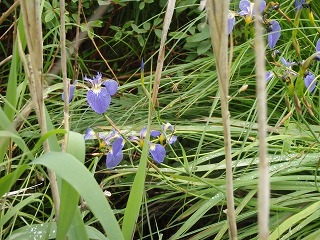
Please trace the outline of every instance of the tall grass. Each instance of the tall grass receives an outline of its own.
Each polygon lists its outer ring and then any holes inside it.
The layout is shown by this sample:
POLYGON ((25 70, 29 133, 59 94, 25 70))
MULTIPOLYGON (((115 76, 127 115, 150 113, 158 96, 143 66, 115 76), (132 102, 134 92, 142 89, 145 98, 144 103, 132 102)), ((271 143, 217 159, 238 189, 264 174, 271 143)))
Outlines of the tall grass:
MULTIPOLYGON (((275 48, 281 52, 276 54, 266 46, 262 46, 265 53, 259 65, 255 55, 262 52, 259 32, 251 36, 252 23, 248 26, 249 34, 244 34, 244 18, 237 15, 235 27, 229 39, 231 45, 227 46, 225 33, 211 38, 205 12, 199 11, 197 2, 171 1, 166 4, 128 1, 101 6, 94 2, 82 0, 75 3, 70 1, 66 6, 68 13, 64 17, 64 2, 21 1, 15 12, 8 8, 0 28, 5 31, 12 24, 11 28, 0 43, 2 55, 11 61, 2 61, 0 125, 0 239, 230 239, 257 239, 269 235, 269 239, 317 239, 319 232, 319 113, 319 86, 311 94, 305 87, 297 88, 303 79, 302 67, 306 67, 317 76, 320 62, 310 60, 317 42, 320 8, 315 4, 296 12, 292 1, 281 1, 280 10, 267 10, 269 19, 276 19, 281 25, 281 37, 275 48), (178 141, 166 147, 167 156, 162 164, 156 164, 148 153, 148 133, 141 149, 126 141, 123 161, 114 169, 106 169, 105 156, 109 150, 100 139, 83 140, 83 135, 89 127, 104 135, 114 128, 128 141, 133 136, 139 136, 140 129, 161 130, 161 125, 168 122, 172 124, 178 141), (105 115, 99 115, 90 108, 86 100, 87 86, 82 77, 95 75, 100 70, 104 77, 119 79, 119 89, 105 115), (287 70, 280 60, 281 56, 290 61, 309 60, 291 69, 299 74, 291 77, 291 83, 282 81, 287 70), (63 103, 61 96, 63 91, 68 95, 69 79, 79 78, 73 101, 63 103), (271 166, 263 173, 269 175, 269 181, 261 175, 261 150, 267 153, 266 162, 271 166), (267 106, 267 124, 265 130, 260 126, 261 103, 267 106), (229 81, 228 91, 223 95, 220 79, 224 73, 229 81), (262 200, 260 186, 270 187, 270 200, 262 200), (225 153, 226 127, 230 134, 230 153, 225 153), (264 67, 276 76, 264 83, 264 67), (77 27, 81 29, 78 45, 74 43, 77 27), (225 111, 227 105, 231 120, 226 123, 225 111), (266 84, 266 100, 259 89, 266 84), (144 60, 144 72, 139 68, 142 56, 144 60), (210 50, 210 39, 214 44, 222 42, 210 50), (218 48, 222 49, 223 58, 218 57, 218 48), (28 28, 31 21, 38 28, 28 28), (263 227, 257 227, 264 217, 263 227), (261 142, 268 142, 268 150, 261 142), (174 17, 168 16, 168 7, 174 17), (230 62, 225 61, 229 52, 230 62)), ((238 1, 230 4, 229 9, 239 12, 238 1)), ((219 28, 226 29, 223 16, 219 28)), ((263 30, 263 38, 267 40, 267 32, 263 30)), ((223 9, 225 16, 228 3, 223 9)))

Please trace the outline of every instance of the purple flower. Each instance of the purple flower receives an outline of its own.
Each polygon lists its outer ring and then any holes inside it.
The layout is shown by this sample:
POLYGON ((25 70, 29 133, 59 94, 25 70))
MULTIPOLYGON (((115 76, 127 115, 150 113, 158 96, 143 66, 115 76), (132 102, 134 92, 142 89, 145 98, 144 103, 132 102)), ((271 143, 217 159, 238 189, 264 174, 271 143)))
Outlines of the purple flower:
POLYGON ((164 133, 164 137, 165 137, 167 143, 172 144, 177 141, 177 136, 176 136, 172 134, 174 130, 173 126, 169 123, 167 123, 162 126, 162 128, 164 133), (172 133, 167 133, 167 131, 169 131, 172 133))
POLYGON ((291 62, 287 61, 284 57, 281 57, 280 59, 284 66, 288 68, 292 68, 290 67, 296 65, 296 63, 295 62, 291 62))
MULTIPOLYGON (((68 102, 70 103, 72 101, 76 87, 77 81, 76 79, 73 83, 73 84, 70 85, 69 94, 69 98, 68 102)), ((64 102, 64 91, 62 94, 62 99, 64 102)))
POLYGON ((295 62, 290 62, 285 59, 286 58, 281 57, 280 60, 282 63, 287 69, 285 69, 286 74, 288 74, 296 76, 299 75, 294 71, 292 70, 292 66, 297 65, 297 63, 295 62))
POLYGON ((149 151, 152 156, 152 157, 158 164, 162 163, 166 155, 166 151, 165 148, 161 144, 149 143, 149 151))
MULTIPOLYGON (((162 134, 162 132, 157 130, 153 130, 150 132, 150 136, 154 138, 159 138, 160 142, 160 144, 151 142, 149 142, 149 152, 154 160, 154 161, 158 163, 162 163, 166 155, 166 151, 164 146, 162 145, 164 140, 167 136, 168 137, 167 142, 170 144, 177 140, 176 136, 170 135, 162 134)), ((140 132, 140 138, 135 136, 131 137, 130 140, 137 143, 142 149, 145 139, 147 130, 145 126, 140 132)), ((170 123, 169 125, 163 125, 163 132, 165 133, 167 130, 169 128, 173 130, 173 128, 170 123)))
POLYGON ((90 128, 88 128, 84 136, 84 140, 94 139, 96 137, 96 133, 90 128))
POLYGON ((106 159, 106 165, 108 169, 112 169, 116 167, 121 161, 123 158, 123 154, 122 150, 124 145, 124 141, 122 137, 119 137, 115 139, 112 144, 112 147, 108 153, 106 159))
MULTIPOLYGON (((245 16, 245 19, 246 23, 250 23, 252 20, 255 14, 254 11, 254 3, 251 2, 247 0, 241 0, 239 4, 239 7, 241 11, 239 13, 240 16, 245 16)), ((262 13, 266 6, 266 2, 264 1, 262 1, 259 9, 260 13, 261 11, 262 13)))
POLYGON ((320 55, 319 57, 320 51, 320 40, 319 38, 316 44, 316 50, 317 56, 315 56, 315 60, 318 61, 320 61, 320 55))
POLYGON ((304 78, 304 81, 305 85, 309 92, 313 92, 316 86, 315 75, 312 73, 308 71, 304 78))
POLYGON ((281 28, 279 23, 275 20, 272 20, 268 29, 269 29, 268 34, 268 44, 271 50, 272 49, 275 47, 275 46, 280 37, 280 32, 281 28))
POLYGON ((320 52, 320 40, 319 38, 316 44, 316 52, 320 52))
POLYGON ((270 71, 266 72, 265 79, 266 83, 267 82, 271 79, 272 79, 274 75, 273 72, 270 71))
POLYGON ((98 72, 98 73, 93 79, 87 78, 85 75, 84 80, 88 82, 92 85, 91 89, 87 92, 87 100, 90 106, 93 110, 99 114, 101 114, 105 112, 108 108, 110 104, 111 100, 111 95, 114 95, 117 91, 118 87, 118 83, 114 80, 103 80, 102 78, 102 74, 98 72), (106 86, 104 87, 100 86, 102 85, 106 86))
POLYGON ((228 18, 228 29, 227 31, 228 35, 231 33, 234 27, 235 23, 235 14, 231 11, 229 9, 228 18))
POLYGON ((304 0, 295 0, 295 10, 298 11, 298 10, 303 8, 303 5, 307 2, 304 0))

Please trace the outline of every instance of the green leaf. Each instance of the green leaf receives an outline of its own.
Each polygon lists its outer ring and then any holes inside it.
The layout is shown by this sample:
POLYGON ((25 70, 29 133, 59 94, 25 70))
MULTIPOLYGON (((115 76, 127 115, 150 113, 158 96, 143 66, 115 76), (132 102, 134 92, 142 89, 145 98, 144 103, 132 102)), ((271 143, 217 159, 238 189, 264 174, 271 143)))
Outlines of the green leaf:
POLYGON ((162 30, 158 29, 154 29, 154 31, 157 37, 161 39, 162 34, 162 30))
POLYGON ((8 193, 13 185, 15 184, 17 180, 24 172, 27 169, 28 165, 20 165, 16 170, 8 174, 1 178, 0 179, 0 199, 6 193, 8 193))
MULTIPOLYGON (((57 239, 65 239, 70 228, 71 224, 77 226, 70 229, 71 233, 75 236, 74 239, 87 239, 84 224, 80 213, 78 208, 79 196, 78 192, 67 182, 64 180, 62 180, 61 185, 61 190, 60 197, 61 195, 60 204, 59 217, 57 225, 57 239)), ((84 139, 82 135, 78 133, 70 131, 68 134, 68 139, 67 152, 71 154, 76 158, 83 164, 85 160, 85 144, 84 139)))
POLYGON ((141 47, 143 47, 145 43, 144 39, 140 34, 139 36, 138 34, 137 39, 141 47))
MULTIPOLYGON (((32 205, 30 204, 36 200, 34 199, 36 199, 43 195, 39 193, 35 193, 30 196, 26 198, 21 201, 16 205, 8 210, 4 216, 1 216, 0 221, 0 227, 4 226, 4 224, 8 221, 15 215, 24 207, 28 205, 32 205)), ((35 238, 31 238, 29 239, 33 239, 35 238)))
POLYGON ((209 48, 210 50, 211 44, 209 40, 207 40, 200 42, 198 45, 197 50, 197 54, 200 55, 204 54, 204 53, 208 52, 209 48))
POLYGON ((194 42, 192 43, 197 43, 206 39, 210 39, 210 32, 208 27, 205 27, 202 32, 194 34, 195 35, 191 36, 185 40, 189 43, 194 42))
POLYGON ((172 37, 173 39, 177 39, 177 40, 188 37, 188 35, 184 32, 170 32, 168 35, 172 37))
POLYGON ((298 223, 302 220, 308 217, 320 209, 320 201, 318 201, 303 209, 303 210, 296 214, 290 217, 280 224, 271 234, 269 239, 272 240, 280 239, 281 235, 287 231, 294 227, 294 225, 298 223))
POLYGON ((56 174, 58 176, 67 182, 84 198, 93 214, 97 217, 106 233, 110 239, 124 239, 119 226, 111 208, 101 189, 92 175, 84 165, 77 159, 69 153, 57 152, 48 152, 38 158, 31 163, 36 164, 41 164, 54 171, 56 174))
POLYGON ((146 22, 144 23, 143 24, 143 29, 147 31, 149 30, 151 26, 150 22, 146 22))
POLYGON ((55 14, 52 10, 48 10, 47 12, 46 10, 44 21, 45 19, 45 23, 47 23, 53 20, 55 15, 55 14))
POLYGON ((125 211, 124 218, 122 226, 122 230, 123 234, 125 240, 129 240, 132 239, 133 234, 135 227, 136 222, 138 217, 141 205, 144 188, 146 174, 146 170, 148 154, 149 145, 148 144, 150 137, 149 138, 150 132, 150 125, 147 130, 146 137, 144 143, 140 160, 137 172, 133 182, 129 197, 125 211))
POLYGON ((139 5, 139 9, 142 10, 143 10, 145 6, 145 2, 143 0, 139 5))
MULTIPOLYGON (((47 222, 45 223, 37 224, 33 224, 29 226, 25 226, 18 229, 14 231, 13 232, 7 239, 8 240, 13 240, 40 239, 38 235, 47 236, 47 239, 56 239, 56 237, 57 227, 55 222, 47 222)), ((90 226, 85 226, 86 233, 88 238, 90 239, 97 240, 105 240, 109 239, 96 229, 90 226)), ((41 239, 46 239, 42 237, 41 239)))

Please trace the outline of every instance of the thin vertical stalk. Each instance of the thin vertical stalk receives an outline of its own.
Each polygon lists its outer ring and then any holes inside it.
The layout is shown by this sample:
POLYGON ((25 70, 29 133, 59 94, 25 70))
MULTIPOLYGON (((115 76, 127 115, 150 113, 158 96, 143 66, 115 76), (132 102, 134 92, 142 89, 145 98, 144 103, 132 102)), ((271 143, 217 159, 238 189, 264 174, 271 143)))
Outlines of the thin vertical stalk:
POLYGON ((229 88, 229 76, 228 53, 228 45, 227 22, 228 17, 229 1, 207 0, 207 11, 209 24, 210 28, 211 40, 216 60, 216 65, 219 82, 219 87, 221 98, 221 109, 223 122, 224 136, 224 142, 226 165, 226 180, 227 202, 227 210, 226 210, 229 226, 229 233, 230 239, 237 239, 237 229, 235 211, 234 205, 233 184, 232 159, 231 154, 231 142, 230 119, 230 113, 228 108, 229 88))
POLYGON ((158 56, 156 69, 154 78, 154 82, 152 96, 152 100, 153 106, 157 106, 158 104, 157 98, 159 89, 161 76, 162 72, 165 54, 165 44, 170 24, 172 20, 172 18, 174 11, 176 0, 169 0, 167 4, 167 8, 164 20, 162 34, 161 39, 158 56))
MULTIPOLYGON (((43 78, 42 74, 43 62, 43 48, 42 33, 41 10, 41 0, 20 0, 25 32, 29 54, 28 56, 22 56, 20 57, 26 59, 24 65, 26 74, 28 79, 28 83, 32 100, 34 104, 34 107, 40 127, 42 136, 47 133, 47 128, 45 112, 45 108, 43 94, 43 78)), ((48 169, 48 174, 51 186, 55 210, 56 217, 58 218, 58 212, 60 204, 60 201, 57 183, 55 173, 48 169)), ((43 143, 44 151, 49 153, 50 149, 49 142, 46 141, 43 143)), ((20 53, 22 55, 24 54, 21 50, 20 53)))
MULTIPOLYGON (((66 41, 65 20, 65 0, 60 0, 60 36, 61 58, 61 68, 63 81, 64 91, 64 127, 67 132, 69 131, 69 104, 70 86, 70 82, 68 78, 67 77, 67 63, 66 59, 67 59, 66 45, 66 41)), ((64 135, 64 143, 62 147, 63 151, 65 151, 67 147, 68 141, 68 133, 64 135)))
POLYGON ((265 67, 265 46, 263 38, 263 28, 261 20, 261 14, 259 10, 261 2, 261 0, 255 0, 254 12, 256 12, 254 25, 255 29, 255 36, 254 47, 256 60, 256 82, 257 80, 256 89, 258 109, 258 120, 259 152, 259 165, 258 170, 259 174, 258 185, 258 223, 259 239, 263 240, 269 238, 269 211, 270 191, 270 187, 269 164, 267 158, 267 143, 266 139, 267 135, 267 125, 266 121, 267 115, 267 105, 265 76, 266 72, 265 67))

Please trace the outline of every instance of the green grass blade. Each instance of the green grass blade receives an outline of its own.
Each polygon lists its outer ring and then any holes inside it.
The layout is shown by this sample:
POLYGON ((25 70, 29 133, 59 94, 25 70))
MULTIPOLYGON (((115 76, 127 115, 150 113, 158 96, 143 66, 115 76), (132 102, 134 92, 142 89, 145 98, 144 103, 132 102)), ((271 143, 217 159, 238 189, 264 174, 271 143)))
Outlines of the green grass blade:
MULTIPOLYGON (((17 110, 15 109, 17 101, 18 96, 17 95, 17 88, 18 82, 17 84, 18 75, 21 70, 20 65, 20 59, 18 50, 17 37, 15 42, 13 51, 9 75, 6 92, 6 101, 4 105, 4 112, 10 123, 11 122, 12 122, 14 118, 15 113, 17 110)), ((18 26, 18 27, 20 34, 20 39, 22 48, 24 49, 26 45, 23 23, 22 17, 19 17, 18 26)), ((3 158, 7 150, 7 147, 9 143, 9 139, 7 138, 3 138, 0 142, 0 164, 3 160, 3 158)), ((0 126, 0 129, 7 130, 9 130, 0 126)), ((3 119, 2 116, 0 119, 3 119)))
MULTIPOLYGON (((55 222, 49 222, 45 223, 39 224, 34 224, 29 226, 25 226, 18 229, 13 232, 7 239, 8 240, 17 240, 36 239, 56 239, 57 227, 55 222), (47 236, 47 238, 44 238, 44 236, 47 236), (38 237, 42 236, 42 238, 38 237)), ((97 240, 107 240, 108 238, 106 237, 100 232, 94 228, 90 226, 85 226, 85 229, 88 235, 89 240, 90 239, 97 240)), ((77 239, 82 239, 81 237, 77 239)))
MULTIPOLYGON (((61 185, 59 218, 57 224, 57 239, 65 239, 72 223, 74 220, 74 223, 77 227, 72 228, 72 232, 75 237, 74 239, 80 239, 79 236, 82 239, 87 239, 83 221, 79 212, 76 213, 78 207, 79 195, 77 191, 67 182, 64 180, 62 180, 61 185), (77 230, 79 232, 77 235, 77 230)), ((71 154, 83 164, 85 159, 85 145, 83 136, 81 134, 74 132, 69 132, 68 137, 69 137, 67 149, 67 152, 71 154)))
POLYGON ((0 198, 11 189, 11 187, 15 184, 17 180, 24 172, 27 169, 28 165, 22 165, 14 171, 8 174, 0 179, 0 198))
MULTIPOLYGON (((68 235, 68 239, 73 240, 71 239, 78 240, 87 240, 89 239, 88 233, 86 227, 84 223, 81 215, 80 210, 77 206, 73 214, 74 217, 69 229, 68 235)), ((103 234, 102 235, 97 229, 96 231, 101 235, 104 237, 105 237, 103 234)), ((91 237, 90 237, 91 240, 93 238, 91 237)), ((60 239, 64 239, 66 238, 62 238, 60 239)), ((99 239, 101 238, 96 238, 99 239)), ((58 240, 58 237, 57 238, 58 240)))
POLYGON ((130 193, 128 201, 126 206, 124 218, 122 228, 124 239, 128 240, 132 239, 135 226, 139 213, 141 205, 144 188, 146 173, 147 160, 149 147, 148 143, 149 139, 150 128, 148 128, 145 138, 139 165, 130 193))
POLYGON ((15 215, 24 207, 32 203, 35 199, 39 198, 42 194, 38 193, 34 193, 36 194, 33 194, 27 198, 23 200, 13 207, 9 209, 5 215, 0 219, 0 226, 2 226, 8 221, 15 215))
POLYGON ((111 239, 124 239, 119 226, 111 208, 101 189, 92 175, 84 165, 79 162, 75 157, 68 153, 56 152, 49 152, 41 156, 31 163, 36 164, 41 164, 54 171, 56 175, 63 179, 71 185, 84 198, 92 212, 97 218, 100 222, 107 235, 111 239))
POLYGON ((200 208, 186 221, 184 223, 178 230, 170 239, 177 239, 180 237, 192 227, 194 226, 195 222, 197 222, 203 215, 220 201, 225 198, 224 194, 220 193, 218 193, 218 194, 208 200, 204 201, 204 202, 200 208))
POLYGON ((294 225, 298 223, 302 220, 306 218, 314 213, 320 209, 320 201, 319 201, 312 204, 311 205, 300 212, 294 215, 286 220, 282 223, 274 230, 270 236, 270 240, 275 240, 280 238, 282 234, 294 227, 294 225))

